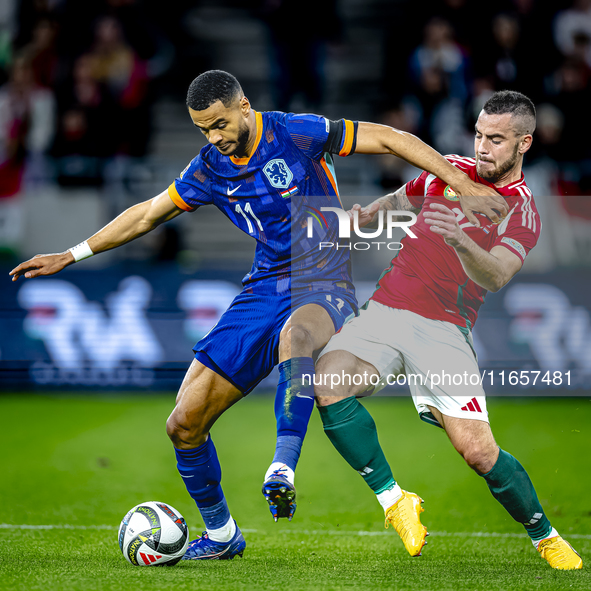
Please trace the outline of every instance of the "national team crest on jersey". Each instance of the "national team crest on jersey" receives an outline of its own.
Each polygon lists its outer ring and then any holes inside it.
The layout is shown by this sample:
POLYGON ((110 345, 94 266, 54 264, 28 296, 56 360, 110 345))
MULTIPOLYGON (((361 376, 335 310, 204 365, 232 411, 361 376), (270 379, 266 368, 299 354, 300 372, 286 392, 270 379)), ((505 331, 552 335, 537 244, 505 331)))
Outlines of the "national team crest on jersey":
POLYGON ((283 189, 288 188, 293 178, 293 174, 283 159, 272 159, 264 166, 263 171, 269 180, 272 186, 276 188, 283 189))
POLYGON ((455 192, 450 186, 448 184, 444 190, 444 195, 448 200, 453 201, 459 201, 459 198, 455 192))

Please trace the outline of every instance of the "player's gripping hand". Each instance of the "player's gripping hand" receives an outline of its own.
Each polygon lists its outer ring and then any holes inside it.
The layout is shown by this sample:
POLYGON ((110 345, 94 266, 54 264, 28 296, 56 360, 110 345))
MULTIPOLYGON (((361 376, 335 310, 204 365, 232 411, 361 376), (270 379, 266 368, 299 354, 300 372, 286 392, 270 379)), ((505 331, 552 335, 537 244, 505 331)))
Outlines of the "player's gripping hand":
POLYGON ((57 273, 69 265, 75 262, 74 257, 70 251, 53 254, 37 255, 31 259, 20 264, 9 273, 12 277, 12 281, 17 281, 19 277, 32 278, 45 275, 51 275, 57 273))
POLYGON ((474 212, 479 212, 485 215, 494 223, 500 223, 504 217, 508 214, 508 208, 505 199, 500 195, 491 187, 475 182, 466 177, 465 182, 459 187, 454 187, 454 189, 460 197, 460 202, 462 209, 468 220, 475 226, 480 227, 480 222, 474 212))
POLYGON ((458 224, 454 213, 449 209, 443 205, 435 203, 430 204, 431 211, 424 211, 424 217, 425 221, 430 227, 431 231, 442 236, 447 244, 454 247, 460 246, 466 235, 458 224))
POLYGON ((354 212, 357 212, 358 220, 358 227, 360 228, 365 226, 371 223, 375 215, 380 207, 380 203, 374 203, 367 206, 362 207, 358 204, 353 205, 352 209, 347 211, 350 219, 350 229, 353 230, 354 228, 354 212))

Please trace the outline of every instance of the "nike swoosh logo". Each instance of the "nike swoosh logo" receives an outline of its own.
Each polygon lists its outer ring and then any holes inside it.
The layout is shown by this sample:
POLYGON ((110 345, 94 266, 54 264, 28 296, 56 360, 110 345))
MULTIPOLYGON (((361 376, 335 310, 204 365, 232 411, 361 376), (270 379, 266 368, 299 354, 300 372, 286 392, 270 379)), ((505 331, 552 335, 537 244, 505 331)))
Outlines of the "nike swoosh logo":
POLYGON ((195 476, 193 475, 182 475, 181 473, 182 478, 191 478, 195 476))
POLYGON ((241 186, 242 185, 237 185, 239 186, 231 190, 230 189, 228 186, 227 190, 227 195, 230 196, 234 194, 241 186))

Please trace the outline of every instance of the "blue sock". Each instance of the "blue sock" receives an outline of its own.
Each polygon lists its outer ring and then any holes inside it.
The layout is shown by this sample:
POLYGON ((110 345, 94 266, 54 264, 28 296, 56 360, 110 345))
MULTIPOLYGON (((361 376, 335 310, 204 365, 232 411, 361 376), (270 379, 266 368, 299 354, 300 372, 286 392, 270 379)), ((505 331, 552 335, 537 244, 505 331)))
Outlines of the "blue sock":
POLYGON ((285 464, 294 471, 298 461, 312 411, 314 407, 314 390, 313 379, 315 372, 314 360, 310 357, 298 357, 282 362, 279 366, 279 372, 280 376, 275 401, 275 413, 277 424, 277 442, 273 463, 278 462, 285 464), (303 375, 310 376, 310 379, 301 380, 303 375))
POLYGON ((230 513, 220 484, 221 478, 221 469, 214 444, 210 435, 206 442, 196 448, 183 450, 175 448, 178 469, 190 495, 195 501, 205 524, 206 530, 217 529, 224 526, 230 518, 230 513))

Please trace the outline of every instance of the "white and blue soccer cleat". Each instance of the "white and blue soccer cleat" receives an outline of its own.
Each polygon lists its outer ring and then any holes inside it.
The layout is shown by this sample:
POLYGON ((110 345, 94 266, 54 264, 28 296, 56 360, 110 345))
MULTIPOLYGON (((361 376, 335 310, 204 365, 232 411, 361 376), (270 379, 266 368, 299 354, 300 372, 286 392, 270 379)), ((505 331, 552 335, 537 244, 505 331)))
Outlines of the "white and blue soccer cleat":
POLYGON ((281 469, 273 471, 265 481, 262 488, 262 492, 269 505, 270 511, 276 523, 279 518, 287 518, 291 521, 297 506, 295 501, 296 495, 295 487, 288 479, 281 469))
POLYGON ((207 532, 203 532, 202 536, 190 542, 186 552, 182 559, 185 560, 207 560, 211 559, 216 560, 232 559, 236 556, 242 557, 246 546, 244 538, 238 526, 236 526, 236 531, 230 542, 217 542, 210 539, 207 532))

